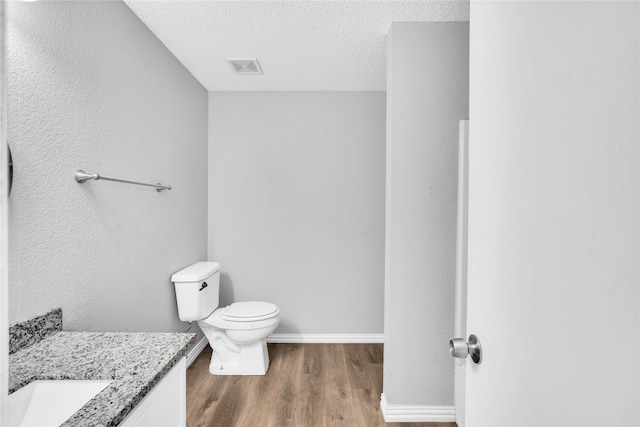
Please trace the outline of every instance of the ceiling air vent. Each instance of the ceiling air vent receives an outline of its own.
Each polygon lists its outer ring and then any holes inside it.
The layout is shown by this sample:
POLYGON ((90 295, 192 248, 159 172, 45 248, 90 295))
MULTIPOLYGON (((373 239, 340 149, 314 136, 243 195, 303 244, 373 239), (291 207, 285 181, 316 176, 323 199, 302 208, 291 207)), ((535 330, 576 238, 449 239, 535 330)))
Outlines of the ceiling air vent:
POLYGON ((237 75, 238 74, 262 74, 262 70, 256 58, 246 58, 242 59, 227 59, 227 60, 237 75))

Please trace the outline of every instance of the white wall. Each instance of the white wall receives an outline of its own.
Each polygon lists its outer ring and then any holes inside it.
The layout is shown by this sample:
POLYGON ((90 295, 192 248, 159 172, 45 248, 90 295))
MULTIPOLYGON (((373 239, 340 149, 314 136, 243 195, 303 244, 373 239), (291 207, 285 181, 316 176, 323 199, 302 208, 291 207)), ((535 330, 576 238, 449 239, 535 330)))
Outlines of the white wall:
POLYGON ((8 244, 7 240, 8 228, 8 199, 5 194, 8 190, 8 151, 6 147, 7 126, 5 113, 7 108, 6 99, 6 71, 5 67, 6 53, 5 43, 6 37, 6 2, 1 2, 0 7, 0 425, 6 425, 8 420, 8 374, 9 345, 8 298, 8 244))
POLYGON ((454 298, 456 255, 456 219, 458 128, 460 119, 466 119, 468 114, 468 23, 393 23, 388 40, 387 132, 385 325, 384 395, 389 405, 448 406, 449 413, 453 411, 453 360, 448 353, 448 342, 454 332, 454 298))
POLYGON ((509 426, 640 426, 640 391, 639 220, 640 62, 640 5, 636 2, 474 2, 471 6, 471 64, 468 313, 468 332, 479 335, 485 356, 481 365, 467 364, 466 425, 509 426))
POLYGON ((281 308, 281 322, 276 333, 299 334, 382 334, 383 320, 384 231, 384 177, 385 93, 379 92, 211 92, 209 99, 209 258, 221 262, 221 305, 235 301, 260 300, 273 302, 281 308))
POLYGON ((58 306, 63 308, 65 330, 174 331, 185 329, 178 317, 170 274, 192 262, 206 258, 207 136, 207 92, 121 1, 8 3, 9 141, 14 155, 15 179, 9 202, 10 319, 13 323, 58 306), (152 188, 100 181, 77 184, 72 177, 77 169, 116 177, 171 184, 175 189, 158 193, 152 188))

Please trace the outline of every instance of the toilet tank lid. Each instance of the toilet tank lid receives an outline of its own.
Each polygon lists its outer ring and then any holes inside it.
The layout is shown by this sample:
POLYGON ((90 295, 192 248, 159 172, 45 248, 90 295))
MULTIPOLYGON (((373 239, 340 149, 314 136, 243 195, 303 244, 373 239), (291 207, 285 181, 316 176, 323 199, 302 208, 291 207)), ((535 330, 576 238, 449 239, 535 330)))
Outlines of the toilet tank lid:
POLYGON ((220 264, 217 262, 204 261, 195 263, 175 273, 171 277, 171 281, 175 283, 184 282, 197 282, 205 279, 217 272, 220 268, 220 264))

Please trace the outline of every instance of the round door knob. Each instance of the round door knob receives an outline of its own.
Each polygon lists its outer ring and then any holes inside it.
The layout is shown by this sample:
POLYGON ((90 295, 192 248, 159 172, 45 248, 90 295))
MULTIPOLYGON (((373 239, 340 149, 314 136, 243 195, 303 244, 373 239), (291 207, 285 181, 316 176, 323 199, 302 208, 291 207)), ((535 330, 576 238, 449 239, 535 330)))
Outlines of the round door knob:
POLYGON ((474 363, 480 364, 482 360, 482 350, 478 337, 472 334, 469 338, 468 342, 461 338, 452 338, 449 343, 450 354, 454 357, 463 359, 470 355, 474 363))
POLYGON ((467 357, 469 353, 468 348, 468 344, 464 339, 460 338, 455 338, 450 340, 449 344, 450 354, 454 357, 463 359, 467 357))

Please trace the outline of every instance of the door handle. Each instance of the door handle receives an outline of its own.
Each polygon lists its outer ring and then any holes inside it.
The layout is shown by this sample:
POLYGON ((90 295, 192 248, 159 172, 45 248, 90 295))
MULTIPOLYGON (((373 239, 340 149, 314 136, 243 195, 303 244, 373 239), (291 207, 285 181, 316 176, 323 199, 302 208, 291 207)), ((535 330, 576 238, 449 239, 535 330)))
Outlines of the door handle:
POLYGON ((480 364, 482 360, 482 351, 479 339, 475 335, 471 334, 467 342, 462 338, 454 338, 449 341, 449 346, 450 354, 454 357, 463 359, 470 355, 474 363, 480 364))

